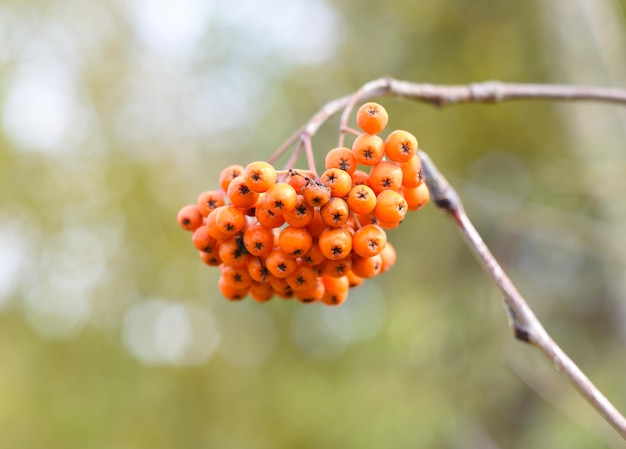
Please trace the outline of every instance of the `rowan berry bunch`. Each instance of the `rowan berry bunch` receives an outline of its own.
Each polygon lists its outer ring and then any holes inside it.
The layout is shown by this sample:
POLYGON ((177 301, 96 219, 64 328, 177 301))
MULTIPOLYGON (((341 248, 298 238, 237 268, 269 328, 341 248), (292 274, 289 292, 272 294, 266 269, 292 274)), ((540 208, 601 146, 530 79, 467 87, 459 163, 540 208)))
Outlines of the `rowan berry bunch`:
POLYGON ((219 189, 205 191, 198 196, 197 203, 183 207, 178 214, 178 223, 184 229, 192 232, 192 242, 205 265, 220 267, 221 273, 218 284, 223 296, 230 300, 242 300, 248 295, 257 301, 264 302, 276 295, 286 299, 294 297, 305 303, 320 302, 329 305, 339 305, 347 299, 349 289, 359 286, 367 279, 388 271, 396 261, 395 249, 387 239, 386 230, 398 227, 408 211, 421 209, 429 200, 429 191, 424 183, 416 138, 409 132, 402 130, 391 131, 384 140, 379 134, 387 126, 388 114, 381 105, 372 102, 362 105, 356 116, 357 125, 363 131, 350 130, 356 137, 351 147, 338 147, 330 150, 325 156, 325 171, 318 177, 313 166, 306 170, 277 170, 269 162, 255 161, 246 166, 232 165, 223 169, 219 178, 219 189))

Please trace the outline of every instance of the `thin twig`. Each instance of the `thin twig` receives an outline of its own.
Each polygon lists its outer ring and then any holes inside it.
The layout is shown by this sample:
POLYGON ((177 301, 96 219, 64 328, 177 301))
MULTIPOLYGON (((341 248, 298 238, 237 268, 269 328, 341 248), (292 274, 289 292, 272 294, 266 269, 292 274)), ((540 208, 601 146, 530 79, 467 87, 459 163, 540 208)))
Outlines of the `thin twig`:
POLYGON ((547 332, 517 289, 490 251, 465 212, 458 195, 425 153, 419 152, 425 174, 425 179, 435 204, 452 218, 480 263, 485 269, 503 295, 503 302, 508 314, 510 326, 518 340, 531 344, 541 351, 555 367, 604 418, 626 440, 626 419, 621 414, 556 343, 547 332))

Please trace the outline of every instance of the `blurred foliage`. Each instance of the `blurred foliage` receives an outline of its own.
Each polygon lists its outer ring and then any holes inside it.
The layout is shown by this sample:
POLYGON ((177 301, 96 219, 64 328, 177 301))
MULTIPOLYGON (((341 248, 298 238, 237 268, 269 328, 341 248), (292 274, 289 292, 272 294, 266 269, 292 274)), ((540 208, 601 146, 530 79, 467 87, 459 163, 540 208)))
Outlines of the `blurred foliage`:
MULTIPOLYGON (((342 0, 210 1, 33 1, 0 3, 0 361, 0 447, 126 448, 213 447, 221 448, 538 447, 599 448, 617 444, 612 431, 536 352, 513 341, 497 294, 451 224, 430 205, 388 235, 399 251, 394 270, 354 291, 344 306, 333 309, 282 301, 229 304, 218 295, 216 272, 203 266, 175 220, 176 210, 216 184, 221 167, 266 157, 326 102, 356 90, 361 84, 384 75, 421 82, 462 84, 489 79, 522 82, 581 82, 607 84, 626 64, 621 48, 625 34, 622 9, 599 35, 594 20, 618 2, 586 2, 588 9, 566 2, 437 1, 353 2, 342 0), (584 68, 572 54, 575 47, 588 58, 584 68)), ((390 112, 390 127, 410 129, 463 196, 471 218, 555 338, 621 410, 626 410, 624 383, 625 210, 618 197, 625 187, 624 119, 615 107, 524 102, 496 105, 465 105, 440 108, 389 98, 380 100, 390 112)), ((336 142, 336 120, 331 120, 313 141, 319 158, 336 142)))

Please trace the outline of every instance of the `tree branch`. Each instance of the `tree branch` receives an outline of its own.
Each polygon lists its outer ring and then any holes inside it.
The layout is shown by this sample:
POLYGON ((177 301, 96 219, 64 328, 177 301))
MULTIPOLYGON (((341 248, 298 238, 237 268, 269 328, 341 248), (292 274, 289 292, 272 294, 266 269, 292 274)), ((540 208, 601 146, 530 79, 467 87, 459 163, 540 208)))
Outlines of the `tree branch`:
MULTIPOLYGON (((282 145, 272 158, 277 157, 299 139, 300 144, 289 160, 289 165, 293 164, 305 145, 328 119, 341 112, 339 146, 343 144, 344 133, 348 131, 348 118, 357 103, 384 96, 394 96, 439 106, 464 103, 496 103, 515 100, 590 101, 626 105, 626 89, 568 85, 521 84, 490 81, 465 85, 444 85, 422 84, 388 78, 381 78, 367 83, 354 93, 327 103, 295 134, 282 145)), ((509 318, 509 324, 516 338, 535 347, 544 354, 550 362, 622 437, 626 440, 626 419, 596 387, 580 369, 551 338, 515 286, 491 253, 465 212, 458 195, 424 152, 420 151, 426 182, 435 203, 452 218, 480 263, 485 269, 503 295, 503 302, 509 318)))

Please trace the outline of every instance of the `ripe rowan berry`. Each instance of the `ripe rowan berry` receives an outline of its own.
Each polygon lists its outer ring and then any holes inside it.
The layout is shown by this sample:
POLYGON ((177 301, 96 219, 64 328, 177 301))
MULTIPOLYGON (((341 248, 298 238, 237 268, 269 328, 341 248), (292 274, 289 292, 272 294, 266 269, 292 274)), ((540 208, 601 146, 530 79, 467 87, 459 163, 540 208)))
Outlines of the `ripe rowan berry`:
POLYGON ((272 185, 270 187, 266 192, 264 201, 268 208, 273 212, 282 214, 291 210, 294 209, 297 203, 297 194, 293 187, 287 183, 280 182, 272 185))
MULTIPOLYGON (((231 238, 232 236, 221 231, 220 227, 216 223, 217 212, 217 208, 212 210, 206 218, 206 223, 205 223, 207 230, 208 234, 214 238, 219 241, 223 241, 231 238)), ((224 205, 219 207, 225 207, 224 205)))
POLYGON ((321 301, 328 305, 339 305, 347 299, 349 286, 349 281, 347 276, 336 278, 326 276, 322 276, 321 279, 325 289, 324 294, 322 297, 321 301))
POLYGON ((301 190, 301 194, 302 194, 307 204, 313 207, 317 207, 322 206, 327 203, 331 196, 331 190, 329 186, 321 182, 312 179, 308 179, 307 182, 301 190))
POLYGON ((359 286, 363 283, 365 279, 360 277, 356 275, 350 270, 346 275, 349 281, 349 288, 354 288, 359 286))
POLYGON ((365 279, 371 278, 379 274, 382 268, 382 258, 380 254, 370 257, 363 257, 353 253, 352 258, 352 271, 355 275, 365 279))
POLYGON ((336 168, 330 168, 323 173, 320 177, 320 181, 329 187, 331 191, 331 196, 342 198, 348 194, 352 186, 352 178, 346 171, 336 168))
POLYGON ((387 242, 384 249, 380 254, 382 262, 380 273, 385 273, 395 265, 397 259, 397 255, 395 249, 390 242, 387 242))
POLYGON ((247 266, 247 270, 250 276, 254 281, 259 282, 269 282, 273 276, 265 266, 263 260, 259 257, 252 257, 249 261, 247 266))
POLYGON ((219 183, 222 190, 226 192, 231 181, 237 177, 243 174, 244 168, 240 165, 231 165, 224 168, 221 172, 219 176, 219 183))
POLYGON ((388 161, 382 161, 372 167, 369 175, 370 185, 373 191, 378 194, 384 190, 393 190, 397 191, 400 187, 402 183, 402 171, 399 165, 388 161))
POLYGON ((384 154, 392 161, 401 163, 409 160, 416 154, 418 147, 418 142, 414 135, 405 130, 396 130, 390 133, 384 143, 384 154))
POLYGON ((384 142, 378 135, 362 134, 355 139, 352 145, 352 151, 358 164, 369 166, 374 165, 381 161, 384 155, 384 142))
POLYGON ((380 227, 376 225, 370 224, 362 227, 355 232, 352 243, 353 251, 360 256, 365 257, 371 257, 381 253, 387 242, 386 232, 380 227))
POLYGON ((285 278, 290 287, 295 291, 307 289, 314 287, 318 276, 318 272, 316 267, 307 264, 300 260, 298 262, 296 270, 289 276, 285 278))
POLYGON ((303 257, 302 255, 302 260, 306 263, 310 265, 318 265, 327 259, 320 250, 318 242, 314 241, 312 244, 311 248, 303 257))
POLYGON ((357 167, 357 161, 351 149, 344 147, 337 147, 328 152, 325 158, 325 169, 336 168, 346 171, 349 174, 353 174, 357 167))
POLYGON ((274 246, 274 235, 271 229, 263 226, 258 223, 247 228, 243 235, 243 240, 245 248, 251 255, 261 257, 267 256, 274 246))
POLYGON ((180 227, 185 230, 190 231, 194 231, 203 224, 203 217, 197 205, 187 205, 180 209, 177 216, 177 220, 180 227))
POLYGON ((243 177, 245 182, 253 192, 261 193, 267 191, 272 184, 276 183, 277 177, 275 168, 269 163, 262 161, 255 161, 246 166, 243 173, 243 177))
POLYGON ((351 271, 352 262, 350 257, 346 257, 346 258, 334 260, 330 259, 326 259, 323 263, 319 265, 319 270, 321 274, 332 277, 341 277, 347 275, 347 273, 351 271))
POLYGON ((320 234, 318 242, 321 252, 329 259, 337 260, 349 256, 352 249, 352 235, 350 231, 346 226, 344 226, 337 228, 327 228, 320 234))
POLYGON ((421 160, 418 155, 414 155, 409 161, 399 164, 402 172, 402 186, 405 187, 414 188, 420 185, 423 181, 424 177, 422 169, 421 160))
POLYGON ((352 183, 353 187, 357 185, 367 185, 369 188, 369 174, 361 170, 355 170, 355 171, 352 175, 352 183))
POLYGON ((205 226, 200 226, 193 232, 192 239, 193 244, 198 250, 207 252, 211 252, 216 245, 217 247, 217 239, 213 238, 208 232, 208 228, 205 226))
POLYGON ((287 226, 279 233, 278 243, 282 250, 288 255, 294 258, 304 256, 312 248, 312 235, 304 228, 302 228, 287 226))
POLYGON ((271 274, 279 278, 285 278, 293 273, 297 267, 297 263, 296 259, 291 257, 279 247, 275 247, 266 258, 265 261, 265 265, 271 274))
POLYGON ((210 252, 204 251, 199 251, 199 255, 201 259, 206 265, 211 266, 218 266, 223 263, 219 255, 219 244, 218 246, 213 247, 210 252))
POLYGON ((377 202, 374 211, 374 215, 380 222, 391 223, 396 223, 401 221, 404 217, 408 209, 407 201, 405 199, 400 193, 392 190, 384 190, 377 195, 377 202))
POLYGON ((326 223, 322 219, 319 209, 314 209, 314 213, 313 218, 310 223, 306 227, 306 228, 314 239, 318 237, 327 227, 326 223))
POLYGON ((320 208, 320 215, 325 224, 331 227, 336 228, 345 225, 350 215, 350 209, 347 202, 344 199, 336 197, 332 197, 329 202, 320 208))
MULTIPOLYGON (((282 213, 275 211, 270 208, 268 203, 263 199, 259 199, 255 208, 255 216, 258 222, 263 226, 267 228, 277 228, 281 226, 285 223, 285 220, 282 213)), ((264 196, 266 194, 260 194, 264 196)))
POLYGON ((231 266, 223 264, 221 267, 221 274, 225 281, 236 289, 241 290, 248 288, 252 282, 252 278, 248 272, 246 267, 240 268, 235 268, 231 266))
POLYGON ((227 299, 231 301, 238 301, 243 299, 247 296, 248 292, 248 288, 238 289, 234 286, 229 283, 222 275, 218 281, 218 286, 223 296, 227 299))
POLYGON ((312 288, 301 290, 294 290, 294 294, 296 298, 300 301, 304 303, 309 303, 321 301, 325 291, 324 285, 321 279, 318 277, 316 280, 315 284, 312 288))
POLYGON ((232 205, 226 205, 215 209, 215 224, 222 233, 229 235, 234 235, 243 229, 246 223, 246 219, 244 213, 239 209, 232 205))
POLYGON ((314 214, 314 208, 308 204, 305 200, 303 195, 298 195, 296 205, 294 209, 290 211, 283 213, 283 217, 285 220, 285 222, 291 226, 298 227, 304 227, 308 225, 313 218, 314 214))
POLYGON ((225 205, 224 194, 223 192, 215 190, 210 190, 201 193, 197 199, 197 205, 200 212, 204 217, 208 216, 211 210, 221 206, 225 205))
POLYGON ((372 212, 376 204, 376 194, 369 186, 362 184, 353 187, 349 193, 346 200, 350 210, 356 214, 360 214, 363 215, 372 212))
POLYGON ((359 128, 365 132, 371 134, 376 134, 382 131, 386 126, 388 122, 388 114, 382 105, 374 102, 369 102, 362 105, 358 110, 356 116, 356 121, 359 128))
POLYGON ((430 198, 430 193, 425 183, 423 183, 415 188, 402 188, 400 192, 403 195, 407 202, 407 206, 409 210, 418 210, 425 206, 429 202, 430 198))
POLYGON ((261 303, 266 302, 273 298, 275 292, 270 283, 260 283, 253 281, 249 288, 249 292, 250 297, 256 301, 261 303))
POLYGON ((250 261, 252 256, 248 253, 243 244, 243 240, 241 236, 235 236, 220 243, 219 248, 219 255, 224 264, 230 265, 235 268, 239 268, 246 267, 250 261))
POLYGON ((302 189, 307 182, 308 182, 309 178, 294 170, 290 170, 289 175, 287 179, 287 183, 293 187, 297 194, 301 194, 302 189))
POLYGON ((255 205, 258 199, 259 194, 250 190, 249 186, 245 182, 243 176, 239 176, 230 181, 229 186, 228 185, 227 195, 233 205, 239 208, 249 208, 255 205))
POLYGON ((286 295, 282 297, 288 297, 292 296, 293 290, 287 281, 287 278, 279 278, 270 274, 268 279, 270 284, 276 293, 286 295))

